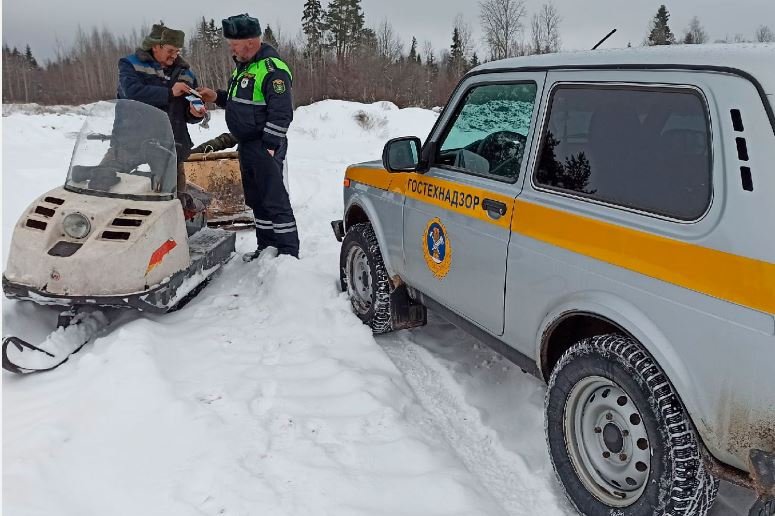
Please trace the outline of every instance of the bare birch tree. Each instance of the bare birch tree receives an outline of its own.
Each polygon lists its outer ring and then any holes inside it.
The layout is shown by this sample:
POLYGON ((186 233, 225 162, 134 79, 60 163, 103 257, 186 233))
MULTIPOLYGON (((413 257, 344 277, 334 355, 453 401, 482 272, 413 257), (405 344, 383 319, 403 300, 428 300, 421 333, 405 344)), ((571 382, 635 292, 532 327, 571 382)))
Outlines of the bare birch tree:
POLYGON ((562 19, 556 7, 551 2, 547 4, 543 4, 539 12, 533 15, 531 26, 532 33, 531 38, 531 52, 535 54, 541 54, 554 53, 559 51, 561 46, 560 25, 562 19))
POLYGON ((491 59, 502 59, 517 55, 520 51, 524 28, 523 20, 526 16, 526 10, 524 0, 481 0, 480 5, 480 19, 485 41, 488 47, 491 59))
POLYGON ((775 34, 767 25, 762 25, 757 28, 755 35, 755 41, 762 43, 769 42, 775 42, 775 34))
POLYGON ((683 41, 686 44, 704 44, 709 40, 706 32, 700 22, 699 17, 694 16, 690 22, 683 41))
POLYGON ((380 58, 389 63, 397 61, 402 53, 402 45, 399 37, 395 32, 391 24, 387 19, 383 19, 376 31, 377 47, 377 52, 380 58))

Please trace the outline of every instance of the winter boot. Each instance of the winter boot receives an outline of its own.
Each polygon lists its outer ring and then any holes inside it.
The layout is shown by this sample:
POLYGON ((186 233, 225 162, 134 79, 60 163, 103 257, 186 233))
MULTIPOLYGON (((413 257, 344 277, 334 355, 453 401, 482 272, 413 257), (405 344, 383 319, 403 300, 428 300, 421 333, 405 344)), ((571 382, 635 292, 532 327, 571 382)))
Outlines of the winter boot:
POLYGON ((250 262, 263 255, 267 255, 273 257, 277 256, 277 250, 273 247, 270 246, 266 247, 258 247, 256 250, 242 255, 243 262, 250 262))

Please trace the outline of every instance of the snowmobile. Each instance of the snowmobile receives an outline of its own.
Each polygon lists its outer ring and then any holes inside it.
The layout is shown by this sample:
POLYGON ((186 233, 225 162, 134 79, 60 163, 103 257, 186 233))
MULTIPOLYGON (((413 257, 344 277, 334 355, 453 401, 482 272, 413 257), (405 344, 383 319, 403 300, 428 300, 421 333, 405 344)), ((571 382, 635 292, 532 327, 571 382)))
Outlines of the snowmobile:
POLYGON ((14 373, 28 373, 54 369, 98 334, 107 330, 112 308, 128 308, 143 312, 162 313, 177 309, 199 292, 219 268, 230 259, 235 250, 235 233, 203 226, 189 236, 182 203, 177 197, 177 165, 174 139, 166 112, 129 99, 97 103, 93 106, 77 138, 65 184, 37 198, 23 214, 14 229, 7 266, 2 278, 2 288, 7 298, 65 307, 58 320, 58 329, 40 344, 35 345, 14 336, 4 338, 2 346, 2 367, 14 373))

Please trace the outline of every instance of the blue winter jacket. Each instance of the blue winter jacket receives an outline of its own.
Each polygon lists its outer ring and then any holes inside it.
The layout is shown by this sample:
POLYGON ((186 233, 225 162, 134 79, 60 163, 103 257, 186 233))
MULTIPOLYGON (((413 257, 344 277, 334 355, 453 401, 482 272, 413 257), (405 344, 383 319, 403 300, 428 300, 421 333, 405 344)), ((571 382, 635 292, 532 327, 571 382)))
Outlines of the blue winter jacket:
POLYGON ((178 57, 171 67, 166 68, 156 61, 149 51, 138 49, 136 52, 119 60, 119 80, 117 98, 134 100, 154 106, 166 112, 169 117, 176 145, 178 161, 184 161, 190 153, 192 146, 187 124, 200 122, 202 118, 193 116, 189 109, 190 105, 185 96, 173 97, 171 89, 175 82, 183 81, 192 88, 199 86, 196 77, 182 58, 178 57))

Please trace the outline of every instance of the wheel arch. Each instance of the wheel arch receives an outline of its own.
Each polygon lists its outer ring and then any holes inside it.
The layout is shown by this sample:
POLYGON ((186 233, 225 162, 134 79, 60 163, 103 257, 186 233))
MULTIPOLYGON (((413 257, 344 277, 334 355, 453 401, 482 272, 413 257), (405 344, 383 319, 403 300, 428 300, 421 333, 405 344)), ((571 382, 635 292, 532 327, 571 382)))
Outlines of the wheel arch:
POLYGON ((582 339, 608 333, 619 333, 632 338, 632 335, 621 326, 608 318, 593 312, 575 310, 562 313, 548 325, 541 338, 540 355, 540 370, 543 380, 547 382, 555 366, 565 352, 577 342, 582 339))
POLYGON ((392 278, 396 270, 393 265, 393 261, 386 243, 385 235, 381 221, 376 215, 376 209, 368 198, 363 197, 359 197, 349 202, 345 209, 344 224, 345 232, 354 225, 360 223, 367 223, 371 224, 381 250, 382 258, 389 276, 392 278))
POLYGON ((536 357, 543 379, 547 381, 556 362, 572 344, 583 338, 599 334, 615 332, 629 337, 641 344, 665 373, 675 390, 701 437, 706 427, 701 424, 704 414, 698 402, 700 393, 692 382, 689 366, 676 351, 673 344, 648 315, 627 300, 608 292, 593 291, 571 294, 548 312, 538 331, 536 340, 539 344, 536 357))
POLYGON ((575 292, 564 298, 548 311, 538 330, 536 341, 540 343, 538 359, 546 380, 551 372, 551 357, 557 356, 557 348, 552 352, 553 347, 563 345, 575 335, 574 330, 585 331, 589 334, 576 337, 575 342, 587 336, 601 334, 589 332, 599 329, 625 334, 641 343, 673 380, 687 373, 687 366, 673 348, 673 346, 654 321, 634 304, 612 293, 599 291, 575 292))

